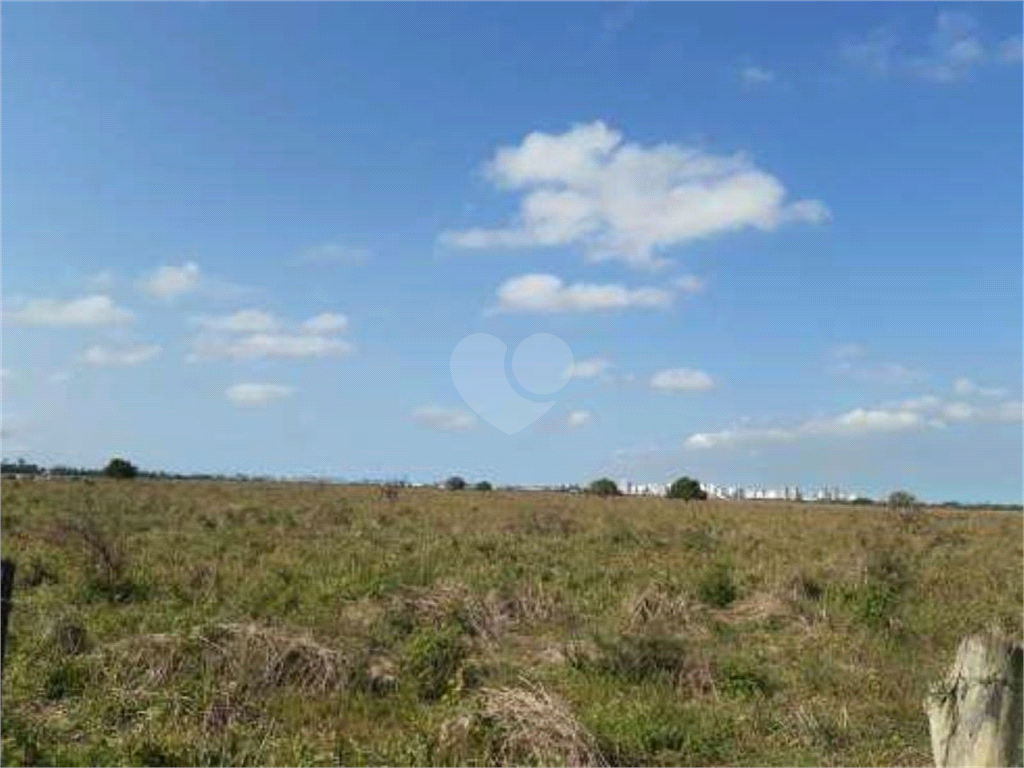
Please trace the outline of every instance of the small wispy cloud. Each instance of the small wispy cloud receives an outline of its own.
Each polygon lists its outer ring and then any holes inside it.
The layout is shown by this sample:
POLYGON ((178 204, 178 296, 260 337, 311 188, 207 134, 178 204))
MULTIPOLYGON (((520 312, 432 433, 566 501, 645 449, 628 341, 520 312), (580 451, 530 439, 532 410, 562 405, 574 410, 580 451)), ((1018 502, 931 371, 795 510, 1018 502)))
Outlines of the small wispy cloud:
POLYGON ((612 364, 611 359, 604 357, 594 357, 594 358, 575 360, 565 373, 565 376, 578 379, 589 379, 598 377, 610 368, 612 364))
POLYGON ((226 315, 211 317, 200 317, 195 320, 196 324, 209 331, 228 333, 258 333, 275 331, 280 325, 278 318, 271 313, 257 309, 245 309, 226 315))
POLYGON ((700 432, 689 435, 684 444, 689 448, 698 449, 790 442, 811 438, 845 438, 874 434, 942 429, 952 424, 978 424, 1021 421, 1021 401, 1005 401, 992 405, 982 405, 956 401, 949 401, 931 394, 873 407, 856 408, 834 416, 810 419, 788 426, 770 426, 753 428, 744 425, 715 432, 700 432))
POLYGON ((614 39, 621 32, 631 24, 640 7, 640 2, 608 2, 605 7, 610 9, 601 16, 601 27, 606 39, 614 39))
POLYGON ((338 313, 326 312, 315 316, 307 320, 302 324, 302 328, 308 332, 318 334, 340 333, 345 331, 348 326, 348 321, 346 316, 338 313))
POLYGON ((789 442, 802 438, 817 436, 850 436, 881 432, 896 432, 924 428, 929 423, 920 413, 905 411, 857 408, 830 418, 809 420, 791 427, 738 428, 692 434, 685 441, 686 447, 699 449, 754 444, 789 442))
POLYGON ((964 79, 986 62, 1011 63, 1021 60, 1021 38, 1016 36, 997 41, 986 40, 978 23, 971 15, 958 11, 943 10, 938 14, 927 40, 918 45, 908 44, 889 29, 878 29, 858 39, 849 41, 841 48, 844 58, 879 75, 895 74, 922 79, 937 83, 953 83, 964 79))
POLYGON ((984 397, 1000 397, 1006 395, 1006 389, 1002 387, 982 386, 965 377, 961 377, 954 380, 953 391, 961 395, 976 395, 984 397))
POLYGON ((546 274, 529 274, 509 279, 497 289, 497 311, 503 312, 550 313, 580 313, 621 310, 631 308, 662 309, 670 306, 673 300, 673 293, 666 289, 652 287, 630 288, 620 284, 566 284, 557 276, 546 274))
POLYGON ((238 360, 258 358, 300 358, 338 356, 353 352, 353 347, 347 340, 312 334, 274 334, 258 333, 230 339, 204 340, 197 342, 189 359, 193 361, 223 358, 238 360))
POLYGON ((743 83, 747 85, 761 85, 776 82, 777 76, 775 72, 764 67, 753 65, 743 67, 740 71, 740 78, 743 83))
POLYGON ((109 294, 113 289, 116 281, 112 273, 108 270, 101 270, 89 275, 86 279, 86 284, 91 292, 109 294))
POLYGON ((998 56, 1001 61, 1008 63, 1019 63, 1024 57, 1024 42, 1020 36, 1005 39, 999 45, 998 52, 998 56))
POLYGON ((363 264, 369 260, 370 254, 367 249, 349 247, 336 243, 326 243, 309 248, 298 255, 297 260, 300 264, 332 266, 353 266, 363 264))
POLYGON ((200 284, 200 270, 197 264, 193 262, 188 262, 179 266, 173 265, 162 265, 141 281, 141 286, 144 291, 152 296, 166 300, 170 300, 197 290, 200 284))
POLYGON ((123 324, 132 320, 134 314, 129 310, 117 306, 108 295, 97 294, 66 301, 47 298, 31 299, 25 302, 10 315, 13 322, 20 325, 49 327, 53 328, 102 326, 123 324))
POLYGON ((675 368, 661 371, 654 374, 650 383, 653 389, 663 392, 700 391, 712 389, 715 385, 713 378, 704 371, 686 368, 675 368))
POLYGON ((921 372, 899 363, 887 362, 875 362, 869 359, 868 352, 861 344, 847 343, 833 348, 827 353, 831 361, 828 369, 831 373, 849 378, 880 383, 900 383, 909 382, 920 378, 921 372))
POLYGON ((846 343, 833 348, 829 352, 830 357, 839 360, 849 360, 864 357, 866 352, 863 346, 855 343, 846 343))
POLYGON ((581 428, 590 424, 594 421, 594 415, 591 411, 584 409, 575 409, 569 411, 566 417, 566 425, 570 428, 581 428))
POLYGON ((694 275, 685 275, 674 280, 674 284, 682 294, 696 294, 702 292, 705 288, 705 281, 694 275))
POLYGON ((339 334, 348 329, 348 318, 342 314, 331 312, 321 313, 302 322, 291 322, 283 320, 272 313, 257 309, 244 309, 227 315, 195 318, 193 322, 205 331, 194 340, 188 360, 192 362, 215 359, 228 359, 241 360, 257 358, 309 358, 347 355, 354 351, 354 346, 339 334))
POLYGON ((112 349, 101 346, 92 346, 84 352, 80 360, 86 364, 93 366, 115 366, 124 367, 137 365, 153 359, 160 354, 162 348, 158 345, 147 345, 121 349, 112 349))
POLYGON ((249 406, 263 405, 290 396, 294 390, 291 386, 273 383, 240 383, 229 386, 224 392, 228 400, 238 405, 249 406))
POLYGON ((477 417, 472 413, 463 409, 433 405, 425 405, 417 408, 413 411, 413 417, 420 425, 433 429, 449 432, 463 431, 475 428, 478 423, 477 417))

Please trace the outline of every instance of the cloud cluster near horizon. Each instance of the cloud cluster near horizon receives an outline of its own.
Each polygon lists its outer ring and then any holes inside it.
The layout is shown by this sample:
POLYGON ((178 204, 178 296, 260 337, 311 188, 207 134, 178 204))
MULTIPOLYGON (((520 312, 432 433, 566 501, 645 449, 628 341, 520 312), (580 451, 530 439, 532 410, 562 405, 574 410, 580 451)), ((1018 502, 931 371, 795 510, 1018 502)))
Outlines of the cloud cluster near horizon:
MULTIPOLYGON (((1009 423, 1022 421, 1022 405, 1020 401, 1006 400, 993 405, 988 403, 970 403, 959 400, 948 400, 936 395, 924 395, 897 402, 869 408, 856 408, 834 416, 808 419, 792 425, 754 428, 743 426, 712 432, 698 432, 690 435, 684 443, 688 448, 701 449, 759 444, 782 443, 817 437, 850 437, 875 433, 891 433, 931 429, 942 429, 954 423, 1009 423)), ((958 379, 953 390, 964 395, 966 379, 958 379)), ((980 394, 979 388, 971 388, 971 394, 980 394)), ((1004 390, 986 390, 985 395, 1004 390)))
POLYGON ((347 316, 326 311, 299 323, 286 321, 268 312, 257 309, 243 309, 227 315, 197 317, 194 322, 204 331, 194 341, 188 360, 192 362, 215 359, 288 358, 323 357, 344 355, 353 351, 353 345, 340 335, 349 328, 347 316))

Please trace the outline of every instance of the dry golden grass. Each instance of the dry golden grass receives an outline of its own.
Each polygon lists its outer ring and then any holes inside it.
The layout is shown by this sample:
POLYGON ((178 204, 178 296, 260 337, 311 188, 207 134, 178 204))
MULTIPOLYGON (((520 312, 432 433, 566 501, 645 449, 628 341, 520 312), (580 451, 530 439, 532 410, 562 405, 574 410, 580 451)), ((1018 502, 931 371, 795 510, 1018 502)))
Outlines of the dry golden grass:
POLYGON ((408 490, 385 496, 378 488, 319 484, 130 481, 3 482, 2 489, 3 554, 19 564, 10 645, 3 681, 2 744, 5 764, 265 764, 926 764, 931 759, 921 697, 945 672, 961 637, 996 622, 1020 637, 1024 589, 1021 514, 927 509, 910 520, 882 508, 774 503, 681 502, 652 498, 601 498, 539 493, 408 490))

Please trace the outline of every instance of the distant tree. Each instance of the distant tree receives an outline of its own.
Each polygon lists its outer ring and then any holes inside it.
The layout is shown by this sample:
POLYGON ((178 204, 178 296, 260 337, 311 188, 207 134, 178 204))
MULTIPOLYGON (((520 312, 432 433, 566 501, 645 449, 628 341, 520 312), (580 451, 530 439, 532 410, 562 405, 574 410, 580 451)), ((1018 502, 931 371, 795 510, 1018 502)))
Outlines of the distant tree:
POLYGON ((872 505, 875 503, 873 499, 866 497, 859 496, 854 498, 851 503, 855 505, 872 505))
POLYGON ((698 481, 689 477, 682 477, 672 483, 667 492, 667 498, 683 499, 687 501, 694 500, 703 500, 707 498, 706 492, 702 490, 698 481))
POLYGON ((475 484, 474 488, 478 491, 484 491, 484 492, 493 490, 493 485, 488 481, 484 480, 475 484))
POLYGON ((459 476, 452 476, 445 481, 444 485, 447 490, 454 491, 463 490, 467 484, 463 478, 459 476))
POLYGON ((137 468, 129 461, 118 457, 111 459, 103 470, 103 474, 108 477, 120 479, 132 479, 136 477, 138 473, 137 468))
POLYGON ((899 511, 906 511, 917 507, 919 503, 916 497, 912 494, 903 490, 897 490, 890 493, 887 500, 888 506, 899 511))
POLYGON ((622 495, 616 483, 612 480, 605 477, 593 481, 590 485, 588 491, 593 494, 603 496, 615 496, 622 495))

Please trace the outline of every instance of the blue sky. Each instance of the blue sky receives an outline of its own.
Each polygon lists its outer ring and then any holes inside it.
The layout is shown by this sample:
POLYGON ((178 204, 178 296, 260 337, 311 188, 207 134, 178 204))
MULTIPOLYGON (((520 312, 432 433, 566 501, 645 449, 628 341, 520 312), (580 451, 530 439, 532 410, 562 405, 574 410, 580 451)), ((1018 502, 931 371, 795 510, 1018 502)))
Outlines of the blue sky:
MULTIPOLYGON (((1014 4, 143 4, 5 4, 2 15, 3 454, 92 466, 121 454, 150 469, 433 479, 451 474, 522 483, 583 482, 601 474, 647 482, 689 474, 720 484, 837 485, 872 495, 903 486, 931 499, 1020 500, 1022 337, 1022 10, 1014 4), (511 350, 534 333, 554 334, 572 350, 576 372, 536 423, 510 437, 470 410, 451 381, 450 360, 459 341, 474 332, 495 335, 511 350)), ((512 391, 531 396, 505 361, 512 391)))

